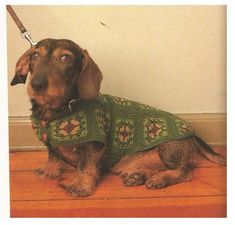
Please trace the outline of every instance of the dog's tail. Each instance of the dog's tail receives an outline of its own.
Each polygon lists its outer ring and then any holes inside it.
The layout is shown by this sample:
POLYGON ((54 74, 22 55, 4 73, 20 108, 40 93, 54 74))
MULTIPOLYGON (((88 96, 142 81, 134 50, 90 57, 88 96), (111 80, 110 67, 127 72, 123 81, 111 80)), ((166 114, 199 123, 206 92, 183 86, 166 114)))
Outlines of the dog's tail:
POLYGON ((203 155, 208 159, 211 161, 221 165, 226 165, 226 158, 217 153, 207 144, 200 138, 196 136, 195 137, 196 141, 195 141, 198 148, 199 152, 203 155))

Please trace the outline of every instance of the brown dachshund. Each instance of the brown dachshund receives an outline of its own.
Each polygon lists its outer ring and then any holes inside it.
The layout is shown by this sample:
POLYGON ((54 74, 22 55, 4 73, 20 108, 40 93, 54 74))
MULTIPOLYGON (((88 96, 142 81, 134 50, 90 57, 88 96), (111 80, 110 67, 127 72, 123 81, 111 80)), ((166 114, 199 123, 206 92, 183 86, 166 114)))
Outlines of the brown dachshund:
POLYGON ((99 94, 102 77, 102 73, 86 51, 70 40, 44 39, 35 46, 29 49, 18 61, 16 65, 16 73, 10 85, 25 83, 28 72, 31 74, 28 81, 27 91, 32 103, 32 120, 35 133, 47 146, 49 153, 48 160, 43 168, 36 170, 36 174, 51 178, 56 178, 61 176, 60 183, 72 196, 88 196, 94 192, 101 175, 107 169, 120 176, 126 186, 133 186, 145 184, 146 188, 153 189, 161 188, 191 179, 191 170, 195 165, 199 151, 211 161, 221 164, 225 164, 225 159, 216 153, 205 143, 192 133, 190 126, 168 113, 172 120, 183 122, 180 138, 166 138, 167 129, 164 119, 145 119, 143 123, 149 135, 144 135, 144 144, 153 143, 149 146, 134 152, 128 146, 135 146, 139 143, 141 138, 133 139, 133 136, 136 132, 134 126, 138 126, 138 121, 134 124, 131 116, 140 111, 145 112, 141 108, 148 108, 148 115, 152 118, 151 112, 158 116, 163 111, 157 111, 149 106, 139 104, 123 99, 99 94), (106 162, 108 159, 112 141, 114 148, 126 149, 123 154, 113 161, 114 163, 107 166, 106 162), (134 109, 128 108, 129 111, 123 111, 131 117, 126 120, 114 120, 112 115, 135 103, 134 109), (95 131, 97 138, 84 138, 88 129, 93 129, 94 123, 100 125, 95 131), (65 176, 63 173, 65 162, 75 168, 73 173, 65 176), (119 106, 118 110, 114 109, 109 105, 105 108, 105 104, 115 100, 119 106), (92 103, 98 105, 95 111, 97 120, 89 116, 93 108, 92 103), (184 130, 190 131, 189 136, 181 136, 184 130), (160 136, 164 136, 165 141, 155 142, 160 136), (118 130, 111 127, 114 123, 119 124, 118 130), (107 134, 104 138, 98 135, 99 131, 107 134), (70 123, 63 118, 64 114, 69 118, 70 123), (87 111, 86 115, 81 110, 87 111), (63 137, 62 141, 57 137, 63 137), (116 135, 116 139, 112 137, 116 135))

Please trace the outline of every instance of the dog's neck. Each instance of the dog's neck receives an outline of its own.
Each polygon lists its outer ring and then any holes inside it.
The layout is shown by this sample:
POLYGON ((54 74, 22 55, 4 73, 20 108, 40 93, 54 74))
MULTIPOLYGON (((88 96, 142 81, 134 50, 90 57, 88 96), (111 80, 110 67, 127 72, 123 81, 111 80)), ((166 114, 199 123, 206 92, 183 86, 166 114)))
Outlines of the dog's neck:
MULTIPOLYGON (((30 99, 32 107, 31 108, 32 114, 38 118, 38 119, 46 121, 50 121, 56 118, 62 114, 69 112, 72 112, 74 107, 78 102, 80 98, 79 95, 77 88, 77 86, 75 85, 70 88, 70 90, 73 90, 69 93, 66 93, 67 98, 66 99, 66 103, 62 105, 58 108, 54 109, 48 109, 44 107, 39 105, 34 99, 30 99)), ((78 82, 72 82, 76 84, 76 83, 78 82)))
POLYGON ((55 109, 47 109, 37 104, 35 100, 33 99, 31 99, 31 101, 32 109, 31 107, 32 114, 41 120, 48 121, 50 121, 56 118, 65 113, 71 112, 70 113, 74 110, 75 104, 76 106, 79 101, 79 98, 72 98, 68 103, 64 105, 59 108, 55 109))
POLYGON ((33 99, 30 100, 31 102, 32 107, 31 108, 32 114, 41 120, 43 120, 47 121, 51 119, 52 115, 52 110, 49 110, 41 106, 33 99))

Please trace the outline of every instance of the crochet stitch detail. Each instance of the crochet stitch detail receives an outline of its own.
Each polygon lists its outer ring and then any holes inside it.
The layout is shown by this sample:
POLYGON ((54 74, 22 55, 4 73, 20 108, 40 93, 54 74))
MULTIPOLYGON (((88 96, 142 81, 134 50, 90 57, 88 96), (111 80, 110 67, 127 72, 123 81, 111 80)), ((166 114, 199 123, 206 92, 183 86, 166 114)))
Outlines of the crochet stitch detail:
POLYGON ((58 118, 48 123, 31 115, 32 125, 35 133, 42 142, 47 143, 55 147, 59 145, 68 145, 82 143, 92 141, 104 142, 107 146, 107 152, 106 167, 111 167, 125 155, 144 150, 149 149, 159 144, 173 140, 178 140, 188 138, 193 136, 193 131, 191 127, 187 122, 172 114, 152 107, 150 106, 125 99, 104 94, 100 94, 97 99, 90 101, 80 100, 72 114, 65 114, 58 118))

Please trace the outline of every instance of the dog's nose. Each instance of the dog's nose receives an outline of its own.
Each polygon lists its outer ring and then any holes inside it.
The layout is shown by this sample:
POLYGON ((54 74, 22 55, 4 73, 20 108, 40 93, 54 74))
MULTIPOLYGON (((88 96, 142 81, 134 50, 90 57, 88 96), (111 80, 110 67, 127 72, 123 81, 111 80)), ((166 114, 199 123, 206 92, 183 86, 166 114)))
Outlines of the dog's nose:
POLYGON ((48 82, 46 78, 47 77, 41 76, 35 76, 31 81, 31 85, 34 90, 34 91, 39 92, 43 91, 47 88, 48 84, 48 82))

